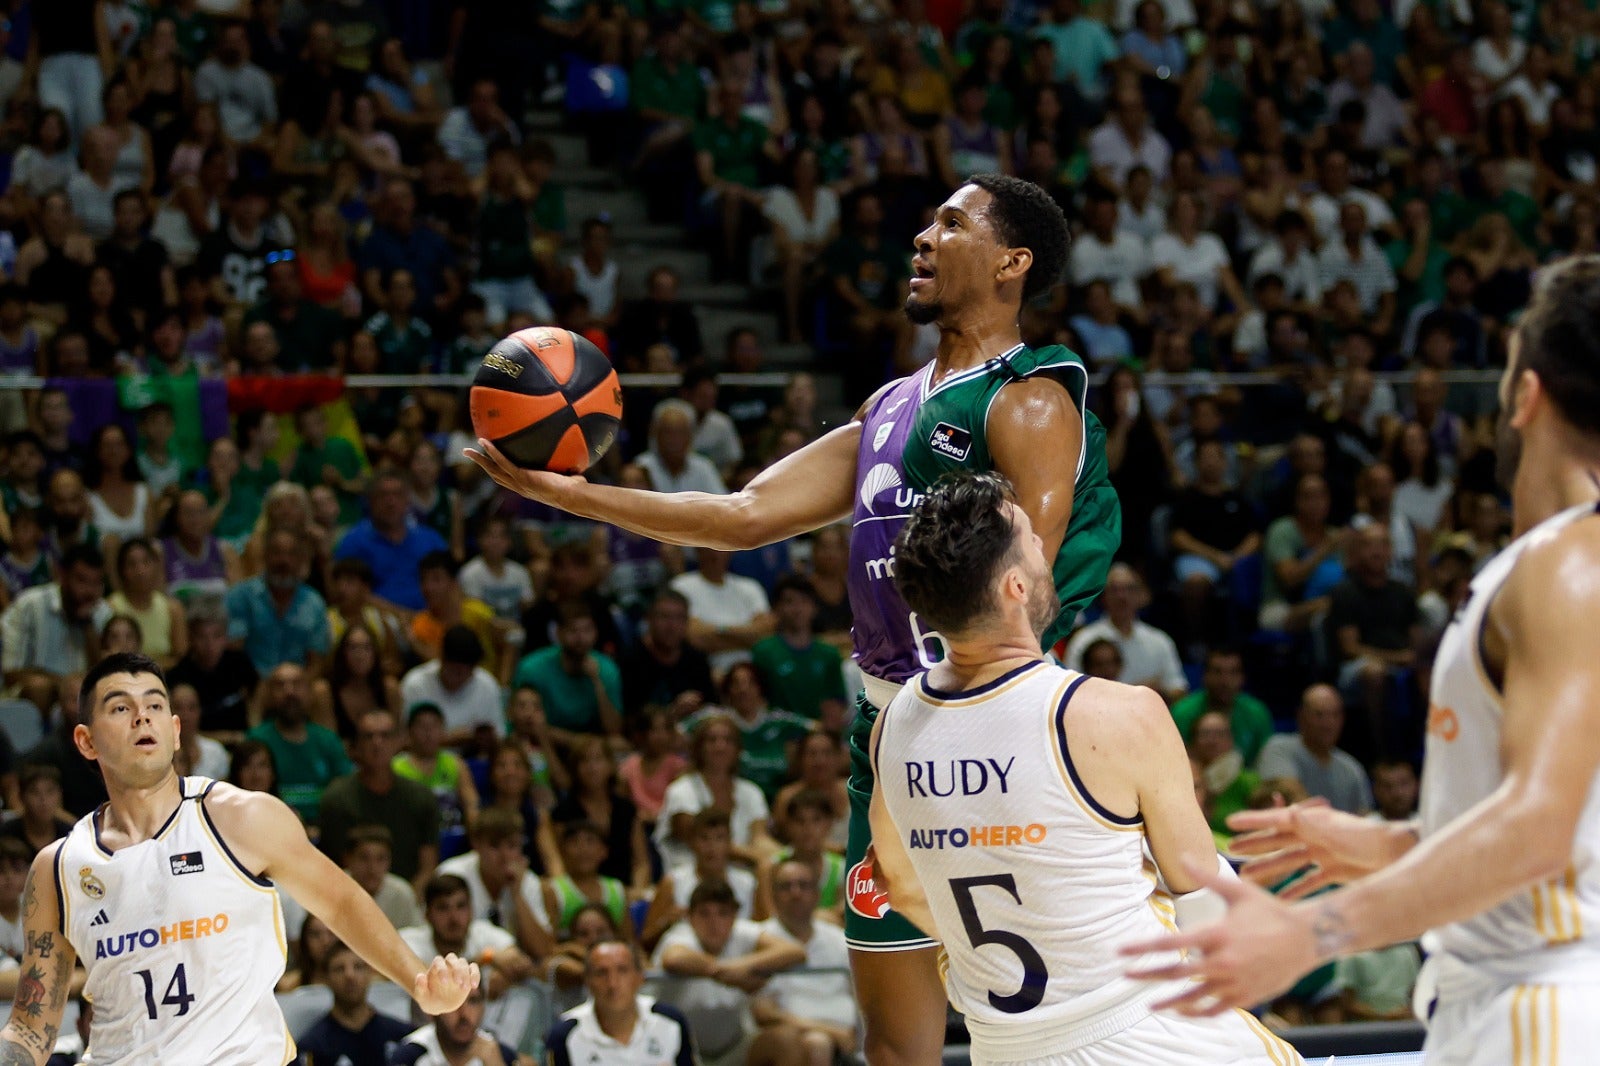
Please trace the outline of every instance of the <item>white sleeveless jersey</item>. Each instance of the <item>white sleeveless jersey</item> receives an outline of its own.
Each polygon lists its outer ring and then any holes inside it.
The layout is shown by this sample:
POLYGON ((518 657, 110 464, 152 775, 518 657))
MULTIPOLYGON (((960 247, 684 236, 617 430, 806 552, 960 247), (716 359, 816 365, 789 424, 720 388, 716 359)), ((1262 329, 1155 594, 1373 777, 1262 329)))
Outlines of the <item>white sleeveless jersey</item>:
POLYGON ((880 791, 927 896, 948 961, 944 978, 951 1003, 965 1015, 975 1050, 993 1058, 1018 1059, 1049 1053, 1120 1013, 1123 1025, 1147 1015, 1152 989, 1122 976, 1130 961, 1116 955, 1121 945, 1175 931, 1172 897, 1156 888, 1156 867, 1147 857, 1142 820, 1117 817, 1083 791, 1065 741, 1064 710, 1085 676, 1040 660, 966 693, 943 693, 929 687, 925 673, 908 683, 885 711, 874 759, 880 791))
MULTIPOLYGON (((1524 552, 1554 536, 1561 529, 1600 510, 1593 503, 1557 513, 1524 534, 1496 555, 1471 582, 1469 597, 1443 634, 1432 675, 1425 760, 1420 799, 1420 833, 1425 837, 1438 832, 1495 791, 1505 779, 1501 753, 1504 708, 1499 690, 1486 673, 1481 643, 1489 607, 1524 552)), ((1600 855, 1600 798, 1592 782, 1576 831, 1570 863, 1561 876, 1514 896, 1478 916, 1434 930, 1425 941, 1431 950, 1444 952, 1483 976, 1514 982, 1557 979, 1577 971, 1593 979, 1600 971, 1600 855)))
POLYGON ((272 883, 244 871, 221 838, 204 807, 204 797, 215 782, 203 777, 180 778, 181 803, 163 828, 152 839, 109 853, 100 846, 97 811, 78 821, 59 848, 56 864, 63 930, 88 972, 84 995, 95 1006, 89 1050, 82 1061, 94 1064, 206 1063, 210 1066, 280 1066, 294 1058, 295 1047, 273 993, 284 971, 286 947, 278 893, 272 883))

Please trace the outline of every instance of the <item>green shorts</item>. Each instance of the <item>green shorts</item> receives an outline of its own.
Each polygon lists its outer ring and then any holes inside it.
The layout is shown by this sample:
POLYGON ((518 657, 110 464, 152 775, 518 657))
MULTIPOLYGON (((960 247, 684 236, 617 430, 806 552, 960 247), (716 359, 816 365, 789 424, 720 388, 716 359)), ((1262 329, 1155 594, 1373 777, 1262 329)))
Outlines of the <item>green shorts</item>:
POLYGON ((850 766, 847 790, 850 800, 845 886, 846 898, 845 929, 848 946, 853 950, 883 952, 919 950, 936 946, 937 942, 896 912, 886 909, 886 902, 871 884, 865 871, 858 870, 871 840, 869 807, 875 780, 869 754, 869 740, 879 711, 861 692, 856 699, 856 714, 847 732, 850 766))

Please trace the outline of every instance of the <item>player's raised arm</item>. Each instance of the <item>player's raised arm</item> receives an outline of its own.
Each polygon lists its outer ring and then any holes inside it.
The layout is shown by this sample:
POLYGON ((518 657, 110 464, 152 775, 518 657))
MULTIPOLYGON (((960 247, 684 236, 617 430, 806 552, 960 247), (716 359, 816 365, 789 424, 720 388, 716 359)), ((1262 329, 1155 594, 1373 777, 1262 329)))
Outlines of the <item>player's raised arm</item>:
POLYGON ((1018 504, 1027 513, 1035 533, 1042 539, 1045 557, 1053 560, 1064 540, 1072 514, 1076 478, 1083 447, 1083 418, 1064 385, 1045 374, 1010 384, 1000 390, 988 415, 987 439, 996 470, 1012 482, 1018 504))
POLYGON ((62 931, 54 864, 60 841, 42 850, 34 860, 26 879, 21 914, 25 947, 10 1019, 0 1034, 0 1066, 41 1066, 54 1050, 63 1010, 68 998, 76 955, 62 931))
POLYGON ((457 1009, 479 982, 478 966, 450 956, 425 964, 400 938, 396 931, 366 891, 310 843, 296 815, 275 796, 216 784, 203 801, 222 837, 246 869, 275 882, 327 925, 331 932, 388 979, 409 990, 424 1012, 434 1016, 457 1009))

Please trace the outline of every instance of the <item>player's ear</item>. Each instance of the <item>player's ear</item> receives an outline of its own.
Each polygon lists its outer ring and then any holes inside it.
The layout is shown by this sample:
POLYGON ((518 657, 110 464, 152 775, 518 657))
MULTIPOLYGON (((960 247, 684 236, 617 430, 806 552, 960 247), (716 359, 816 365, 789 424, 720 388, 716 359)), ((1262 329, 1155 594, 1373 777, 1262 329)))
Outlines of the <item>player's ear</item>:
POLYGON ((72 736, 75 745, 81 755, 89 761, 97 761, 97 753, 92 734, 88 726, 80 723, 74 726, 72 736))
POLYGON ((1511 393, 1511 415, 1509 423, 1514 429, 1524 429, 1545 400, 1542 381, 1537 372, 1530 369, 1523 369, 1518 371, 1513 379, 1511 393))
POLYGON ((999 283, 1022 280, 1032 266, 1033 256, 1030 249, 1023 247, 1005 249, 997 268, 995 280, 999 283))

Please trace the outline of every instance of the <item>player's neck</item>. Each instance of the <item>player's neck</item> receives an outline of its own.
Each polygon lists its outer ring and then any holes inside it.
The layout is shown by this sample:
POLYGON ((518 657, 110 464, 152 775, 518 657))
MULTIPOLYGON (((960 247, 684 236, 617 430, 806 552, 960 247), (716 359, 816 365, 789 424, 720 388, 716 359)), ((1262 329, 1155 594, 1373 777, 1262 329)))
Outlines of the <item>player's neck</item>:
POLYGON ((945 376, 975 367, 1010 350, 1022 342, 1015 312, 1002 307, 979 312, 968 318, 948 314, 939 322, 940 340, 933 366, 931 383, 937 385, 945 376))
POLYGON ((960 692, 981 686, 1019 667, 1043 659, 1038 640, 1029 633, 1015 632, 957 642, 948 642, 948 656, 928 673, 932 686, 945 691, 960 692))
POLYGON ((101 832, 114 834, 121 839, 123 846, 139 843, 152 838, 166 823, 182 799, 177 773, 173 771, 165 775, 159 783, 147 788, 132 787, 107 779, 106 784, 109 802, 101 818, 101 832))
POLYGON ((1513 492, 1514 535, 1519 536, 1550 517, 1576 506, 1600 500, 1600 458, 1588 451, 1575 450, 1565 454, 1541 476, 1529 470, 1519 473, 1513 492))

